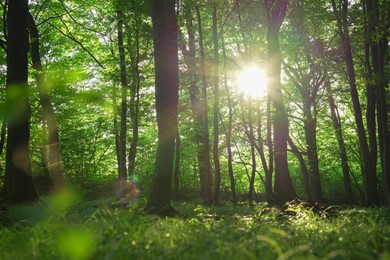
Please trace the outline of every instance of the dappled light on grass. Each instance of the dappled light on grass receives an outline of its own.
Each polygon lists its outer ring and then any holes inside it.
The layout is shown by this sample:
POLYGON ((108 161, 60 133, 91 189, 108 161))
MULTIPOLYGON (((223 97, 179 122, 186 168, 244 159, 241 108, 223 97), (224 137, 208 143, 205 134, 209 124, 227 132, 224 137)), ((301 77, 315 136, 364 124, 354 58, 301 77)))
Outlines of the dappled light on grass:
POLYGON ((186 218, 159 218, 155 216, 141 213, 146 203, 142 198, 128 208, 119 207, 113 200, 93 200, 89 201, 69 199, 69 195, 61 195, 59 201, 65 201, 62 207, 54 206, 60 214, 47 213, 47 217, 35 222, 28 221, 30 214, 21 215, 15 213, 26 212, 35 208, 11 208, 6 214, 20 215, 19 220, 0 228, 0 246, 4 259, 179 259, 305 259, 310 258, 375 259, 388 257, 390 245, 390 211, 380 208, 358 209, 340 209, 332 215, 322 215, 306 208, 295 207, 296 214, 291 214, 270 208, 265 204, 256 204, 250 207, 245 204, 227 204, 220 206, 205 206, 189 202, 174 203, 174 207, 186 216, 186 218))

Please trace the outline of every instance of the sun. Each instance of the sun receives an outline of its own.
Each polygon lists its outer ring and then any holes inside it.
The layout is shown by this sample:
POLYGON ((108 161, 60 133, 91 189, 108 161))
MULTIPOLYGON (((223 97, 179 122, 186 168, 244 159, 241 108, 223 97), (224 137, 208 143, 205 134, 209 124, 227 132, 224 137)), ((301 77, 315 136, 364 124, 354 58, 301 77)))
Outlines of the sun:
POLYGON ((237 78, 236 82, 238 87, 244 94, 245 95, 249 97, 258 98, 265 97, 267 94, 267 78, 264 71, 257 67, 253 66, 245 69, 240 72, 237 78))

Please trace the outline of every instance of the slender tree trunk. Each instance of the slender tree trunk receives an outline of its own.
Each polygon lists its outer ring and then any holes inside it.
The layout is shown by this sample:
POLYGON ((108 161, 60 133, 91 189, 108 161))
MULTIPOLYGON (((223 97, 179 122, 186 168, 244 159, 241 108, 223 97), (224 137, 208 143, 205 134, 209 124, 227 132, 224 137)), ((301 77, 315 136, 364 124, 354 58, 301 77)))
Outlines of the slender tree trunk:
POLYGON ((28 74, 28 50, 29 46, 28 39, 27 28, 28 12, 28 0, 12 0, 8 2, 7 25, 7 68, 6 99, 8 108, 7 121, 8 122, 7 135, 6 168, 4 187, 4 193, 7 201, 11 203, 16 203, 33 202, 39 199, 38 195, 33 184, 29 144, 30 138, 30 116, 31 114, 29 101, 28 74))
MULTIPOLYGON (((301 68, 294 68, 286 63, 284 65, 286 73, 293 82, 300 94, 302 105, 303 114, 302 118, 307 150, 307 157, 309 166, 312 196, 310 197, 317 202, 322 202, 323 198, 320 173, 319 168, 319 163, 317 149, 317 110, 318 94, 319 88, 323 82, 323 78, 319 71, 319 66, 314 63, 310 53, 308 51, 305 55, 310 68, 308 72, 300 72, 305 70, 301 68)), ((290 142, 291 147, 292 142, 290 142)))
POLYGON ((287 159, 288 122, 287 114, 284 106, 281 81, 281 70, 282 54, 279 45, 279 31, 287 10, 287 1, 285 0, 272 1, 268 0, 264 0, 264 9, 266 13, 267 21, 267 41, 268 63, 268 87, 269 95, 272 101, 275 110, 273 126, 274 128, 274 139, 275 181, 275 189, 276 201, 281 204, 282 204, 295 198, 295 191, 293 187, 291 177, 289 173, 287 159))
MULTIPOLYGON (((131 85, 130 94, 130 114, 132 125, 132 135, 128 157, 128 175, 131 176, 134 174, 137 149, 139 137, 139 105, 140 99, 139 94, 141 82, 140 67, 139 68, 140 58, 139 30, 139 24, 140 22, 138 17, 136 17, 135 33, 135 52, 136 50, 135 57, 133 62, 134 74, 135 82, 131 85)), ((133 6, 135 5, 134 0, 133 1, 133 6)))
POLYGON ((198 24, 199 39, 200 61, 200 71, 202 82, 202 96, 203 100, 202 104, 203 130, 203 144, 201 166, 200 168, 201 170, 200 174, 203 174, 204 184, 204 193, 202 197, 205 203, 209 204, 213 201, 212 194, 212 179, 210 159, 209 151, 210 151, 209 129, 208 124, 208 98, 207 87, 206 72, 205 57, 203 43, 203 34, 199 7, 197 5, 196 9, 198 24))
MULTIPOLYGON (((185 14, 187 31, 188 35, 188 51, 184 51, 185 58, 188 69, 188 75, 190 86, 189 93, 190 91, 190 98, 192 113, 194 120, 195 138, 197 149, 197 156, 199 173, 200 183, 200 193, 202 200, 206 200, 205 193, 206 195, 206 174, 208 167, 210 164, 208 154, 208 150, 205 149, 204 144, 205 139, 203 135, 204 135, 204 121, 203 114, 208 111, 204 109, 202 100, 200 94, 200 90, 198 86, 198 75, 196 65, 196 55, 195 36, 195 32, 191 8, 189 5, 186 5, 184 10, 185 14)), ((182 48, 186 50, 185 46, 182 48)))
POLYGON ((216 1, 214 0, 213 7, 213 12, 212 16, 213 22, 213 32, 214 54, 214 76, 213 80, 214 90, 213 118, 214 134, 213 150, 214 168, 214 203, 219 204, 219 197, 221 181, 220 165, 219 156, 219 124, 218 126, 219 118, 219 58, 218 38, 217 25, 217 12, 216 1))
POLYGON ((304 113, 304 125, 305 137, 307 145, 308 161, 312 179, 313 199, 317 202, 322 202, 323 200, 322 190, 319 169, 318 160, 316 134, 316 118, 312 116, 311 112, 311 107, 307 106, 304 113))
POLYGON ((249 190, 248 198, 250 206, 253 202, 253 198, 255 193, 254 182, 255 184, 256 166, 256 157, 255 148, 253 144, 251 144, 251 168, 252 168, 250 177, 249 190))
POLYGON ((123 13, 121 10, 117 10, 117 22, 118 44, 120 68, 121 92, 121 118, 120 123, 119 146, 119 179, 123 180, 127 180, 127 174, 126 151, 126 143, 127 123, 126 125, 127 117, 127 91, 128 85, 126 71, 126 64, 124 44, 123 35, 123 13))
POLYGON ((47 186, 48 190, 50 190, 52 185, 50 175, 49 169, 49 165, 47 153, 48 144, 47 129, 47 124, 45 120, 42 120, 42 138, 41 157, 41 166, 44 172, 44 177, 49 185, 47 186))
POLYGON ((118 121, 117 116, 118 118, 118 109, 116 105, 117 101, 116 102, 117 96, 116 90, 117 88, 114 83, 113 88, 113 132, 115 139, 115 151, 116 155, 117 163, 118 176, 120 176, 120 169, 119 165, 120 161, 120 143, 118 121))
MULTIPOLYGON (((382 170, 382 174, 384 183, 385 195, 387 203, 390 204, 390 142, 390 133, 388 129, 388 121, 386 99, 386 89, 388 85, 388 81, 385 74, 385 59, 388 48, 388 39, 385 32, 381 32, 378 28, 378 25, 387 21, 382 21, 379 12, 379 4, 378 0, 365 0, 365 4, 367 12, 367 46, 366 56, 369 53, 368 48, 371 52, 371 56, 372 70, 370 66, 368 57, 367 67, 369 71, 368 82, 374 82, 370 84, 372 88, 372 95, 375 95, 376 101, 379 148, 382 170)), ((385 9, 387 7, 382 3, 385 9)), ((374 111, 375 111, 375 108, 370 108, 374 111)))
POLYGON ((223 53, 224 69, 223 73, 224 75, 224 83, 226 91, 227 98, 228 104, 228 126, 225 134, 226 138, 226 142, 228 157, 227 156, 228 164, 228 170, 230 183, 230 187, 232 194, 232 201, 235 203, 237 200, 237 198, 235 186, 235 181, 233 168, 232 159, 233 156, 231 144, 232 130, 233 116, 232 105, 230 89, 227 82, 227 75, 226 71, 227 67, 226 60, 226 54, 224 40, 224 34, 222 31, 222 49, 223 53))
POLYGON ((328 76, 326 76, 325 85, 328 97, 328 101, 334 130, 338 144, 339 148, 339 153, 340 157, 343 176, 345 195, 346 202, 350 204, 354 203, 354 197, 351 184, 349 168, 348 158, 345 144, 342 132, 341 124, 340 119, 336 105, 331 92, 331 85, 328 76))
POLYGON ((175 163, 174 167, 173 192, 173 196, 176 197, 177 197, 179 193, 180 183, 180 160, 181 144, 179 130, 177 130, 175 144, 175 163))
POLYGON ((260 108, 260 101, 257 105, 257 120, 258 118, 257 125, 258 146, 258 153, 259 153, 265 175, 265 184, 266 196, 268 203, 270 200, 268 199, 272 198, 272 173, 267 163, 267 160, 264 152, 264 148, 262 136, 262 132, 261 127, 262 129, 262 124, 260 108))
POLYGON ((345 61, 347 69, 348 80, 350 87, 350 92, 353 105, 355 121, 356 122, 359 144, 362 158, 365 192, 365 202, 366 206, 378 204, 377 187, 376 166, 372 160, 372 155, 370 152, 367 140, 366 133, 363 122, 361 108, 356 83, 356 78, 353 61, 351 44, 349 36, 348 22, 347 20, 348 0, 342 0, 341 14, 339 14, 335 1, 332 0, 332 4, 336 17, 340 36, 343 48, 345 61))
POLYGON ((4 150, 4 146, 6 139, 7 123, 5 118, 3 118, 2 123, 0 135, 0 156, 2 155, 4 150))
POLYGON ((175 7, 175 1, 171 0, 152 0, 151 5, 153 29, 155 67, 156 105, 158 132, 158 139, 157 156, 155 166, 155 170, 151 192, 146 207, 146 212, 166 216, 173 216, 177 214, 170 202, 172 181, 172 176, 174 164, 174 156, 175 140, 177 128, 178 102, 178 89, 179 85, 178 74, 178 53, 177 30, 175 7))
POLYGON ((297 158, 299 162, 302 179, 304 186, 306 198, 309 201, 313 201, 312 191, 309 178, 309 173, 307 169, 305 161, 301 151, 300 152, 298 148, 292 140, 290 136, 288 142, 291 149, 293 153, 294 153, 297 158))
POLYGON ((249 204, 252 204, 253 200, 253 196, 255 192, 254 186, 256 170, 256 161, 255 144, 254 140, 253 119, 253 115, 252 100, 249 100, 248 123, 249 124, 243 124, 246 129, 248 125, 249 131, 248 135, 250 136, 251 142, 251 167, 252 169, 250 177, 249 190, 248 198, 249 200, 249 204))
POLYGON ((275 199, 275 195, 272 189, 272 183, 274 167, 274 153, 272 136, 273 134, 272 130, 271 113, 271 100, 269 94, 267 94, 266 109, 266 114, 267 120, 266 118, 267 130, 267 134, 268 156, 268 164, 269 168, 268 175, 266 175, 266 185, 264 186, 268 187, 267 197, 267 201, 269 204, 273 204, 275 199))
POLYGON ((373 75, 373 71, 371 67, 370 60, 370 40, 368 35, 370 34, 369 30, 374 30, 374 28, 368 28, 367 24, 366 13, 366 9, 364 4, 363 6, 363 10, 365 18, 365 42, 364 46, 365 50, 365 70, 367 79, 366 82, 366 96, 367 100, 366 119, 368 134, 369 146, 369 150, 371 154, 372 162, 373 166, 377 164, 377 159, 378 150, 376 120, 376 102, 377 104, 376 90, 373 75))
POLYGON ((48 166, 49 175, 52 182, 52 187, 54 191, 58 191, 63 185, 63 176, 61 167, 60 152, 60 146, 58 125, 53 106, 52 106, 49 95, 46 88, 45 83, 45 75, 42 68, 40 55, 39 48, 39 33, 34 20, 31 14, 29 12, 29 27, 31 42, 30 47, 33 66, 37 72, 36 81, 37 79, 37 86, 39 94, 40 102, 43 109, 43 121, 47 123, 49 155, 48 166))

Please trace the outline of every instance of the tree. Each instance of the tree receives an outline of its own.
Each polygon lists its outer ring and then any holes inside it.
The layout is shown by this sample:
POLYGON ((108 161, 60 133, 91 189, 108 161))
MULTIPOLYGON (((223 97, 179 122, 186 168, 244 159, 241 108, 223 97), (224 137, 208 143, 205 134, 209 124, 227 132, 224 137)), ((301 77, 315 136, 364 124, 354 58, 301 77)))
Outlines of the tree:
MULTIPOLYGON (((313 199, 316 201, 322 201, 323 199, 318 160, 317 143, 317 116, 318 112, 317 107, 319 90, 324 80, 319 68, 318 64, 314 64, 313 60, 310 54, 306 53, 306 57, 309 64, 309 71, 306 73, 304 68, 298 65, 298 68, 294 68, 286 63, 284 64, 286 73, 290 78, 290 79, 298 90, 301 97, 303 114, 302 118, 307 146, 307 154, 311 180, 311 185, 313 193, 313 199)), ((307 49, 308 45, 304 47, 307 49)))
MULTIPOLYGON (((50 179, 52 182, 52 187, 54 191, 58 191, 63 185, 63 178, 60 155, 60 145, 58 125, 55 113, 46 87, 45 76, 42 66, 39 48, 39 32, 33 17, 30 12, 28 15, 28 23, 30 35, 30 47, 32 64, 37 73, 36 78, 40 101, 43 111, 43 125, 47 124, 49 154, 49 156, 47 168, 49 173, 50 179)), ((44 147, 44 154, 46 154, 46 148, 44 147)), ((43 158, 45 162, 47 158, 43 158)))
POLYGON ((203 41, 203 31, 202 27, 201 16, 199 6, 196 6, 196 10, 198 25, 199 41, 200 63, 200 70, 202 85, 202 101, 201 106, 202 126, 203 126, 202 131, 202 153, 201 151, 202 158, 199 163, 200 163, 200 175, 203 175, 203 183, 201 178, 201 184, 203 191, 201 195, 205 203, 209 204, 213 201, 212 194, 212 177, 210 159, 210 147, 208 119, 208 98, 207 83, 206 74, 205 53, 203 41))
POLYGON ((388 204, 390 204, 390 132, 388 128, 388 111, 386 103, 386 88, 388 88, 388 79, 386 79, 385 70, 385 59, 388 49, 388 37, 389 29, 384 27, 389 22, 387 19, 389 12, 384 10, 389 9, 388 2, 385 1, 381 3, 377 0, 367 0, 363 1, 365 5, 367 13, 366 32, 366 67, 369 86, 368 91, 372 92, 371 96, 374 96, 374 101, 371 108, 372 113, 375 115, 375 109, 376 109, 378 132, 379 148, 385 196, 388 204))
POLYGON ((158 133, 158 140, 157 155, 153 180, 153 184, 146 208, 146 212, 165 216, 173 216, 177 213, 170 204, 170 200, 174 157, 175 141, 177 126, 178 102, 178 55, 177 28, 175 8, 175 1, 171 0, 151 0, 151 13, 153 25, 154 52, 155 66, 155 91, 158 133))
POLYGON ((227 155, 228 165, 228 170, 230 183, 230 187, 232 194, 232 201, 235 202, 237 201, 237 197, 235 183, 232 158, 233 157, 231 141, 232 137, 233 114, 232 107, 232 100, 230 91, 229 86, 227 80, 227 71, 226 73, 227 67, 227 62, 225 46, 224 33, 222 29, 221 34, 222 47, 224 66, 223 72, 224 80, 224 86, 225 86, 228 105, 228 124, 227 128, 225 132, 226 140, 227 155))
POLYGON ((126 155, 126 150, 127 120, 127 96, 128 82, 127 78, 125 52, 123 36, 123 28, 124 24, 123 19, 123 13, 118 3, 117 18, 118 47, 119 53, 120 70, 121 92, 121 102, 120 123, 119 146, 119 179, 124 180, 127 178, 126 155))
POLYGON ((362 169, 364 178, 365 194, 365 205, 374 205, 378 204, 377 185, 377 181, 375 160, 373 160, 373 155, 375 158, 377 154, 373 154, 369 147, 366 135, 366 131, 363 123, 361 106, 356 84, 356 76, 352 52, 352 48, 349 33, 348 20, 348 0, 341 0, 341 10, 338 9, 334 0, 332 0, 332 6, 335 14, 338 28, 338 31, 343 49, 345 62, 347 69, 347 75, 353 107, 355 119, 362 162, 362 169))
MULTIPOLYGON (((128 24, 126 24, 126 31, 128 35, 128 44, 129 52, 132 53, 131 49, 135 49, 135 53, 131 56, 133 71, 134 79, 130 89, 130 115, 132 126, 132 134, 129 151, 128 158, 128 175, 131 176, 134 174, 136 158, 138 142, 139 140, 139 118, 140 96, 141 79, 140 64, 141 59, 140 48, 140 29, 142 20, 141 15, 137 13, 134 19, 134 39, 133 47, 131 43, 131 33, 128 24)), ((132 0, 133 9, 136 9, 136 4, 134 0, 132 0)))
POLYGON ((31 163, 29 143, 30 139, 30 118, 29 89, 27 80, 28 76, 28 54, 29 44, 27 30, 28 12, 28 0, 10 0, 8 4, 7 21, 7 83, 6 92, 7 108, 8 112, 7 119, 8 124, 7 135, 6 168, 4 190, 6 200, 11 203, 20 203, 37 201, 39 197, 33 185, 31 163))
POLYGON ((282 56, 279 45, 279 31, 286 14, 288 1, 286 0, 279 0, 275 1, 265 0, 263 1, 267 22, 267 40, 268 62, 268 85, 269 97, 272 101, 275 111, 273 124, 274 136, 275 185, 275 191, 276 201, 279 203, 283 203, 294 199, 295 193, 288 167, 287 158, 288 123, 288 119, 283 100, 281 80, 281 68, 282 56))
POLYGON ((345 144, 341 126, 341 122, 339 113, 334 99, 331 90, 331 85, 330 80, 328 75, 326 75, 325 83, 328 99, 329 108, 331 113, 331 117, 335 134, 338 144, 339 148, 339 152, 341 164, 343 175, 344 185, 346 200, 349 203, 354 203, 354 198, 350 178, 350 174, 348 158, 345 144))
POLYGON ((213 5, 213 11, 212 15, 213 25, 213 33, 214 55, 214 75, 213 79, 214 91, 213 117, 214 135, 213 151, 214 169, 214 203, 219 204, 219 196, 221 181, 221 173, 219 157, 219 125, 218 127, 219 121, 219 99, 220 101, 219 92, 219 68, 218 70, 219 62, 219 49, 218 42, 217 19, 217 5, 215 0, 214 0, 213 5))

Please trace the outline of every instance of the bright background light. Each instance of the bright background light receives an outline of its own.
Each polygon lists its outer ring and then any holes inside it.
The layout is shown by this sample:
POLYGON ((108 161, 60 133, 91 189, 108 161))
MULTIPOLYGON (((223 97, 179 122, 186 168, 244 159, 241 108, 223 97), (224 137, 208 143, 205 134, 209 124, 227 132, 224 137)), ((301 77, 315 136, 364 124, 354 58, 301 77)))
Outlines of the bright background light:
POLYGON ((267 79, 264 71, 260 69, 257 67, 253 66, 245 69, 241 71, 237 78, 237 83, 239 90, 243 92, 246 96, 250 97, 257 98, 265 97, 267 94, 267 79))

